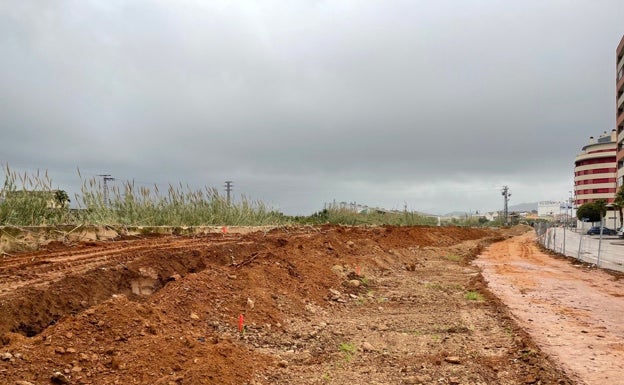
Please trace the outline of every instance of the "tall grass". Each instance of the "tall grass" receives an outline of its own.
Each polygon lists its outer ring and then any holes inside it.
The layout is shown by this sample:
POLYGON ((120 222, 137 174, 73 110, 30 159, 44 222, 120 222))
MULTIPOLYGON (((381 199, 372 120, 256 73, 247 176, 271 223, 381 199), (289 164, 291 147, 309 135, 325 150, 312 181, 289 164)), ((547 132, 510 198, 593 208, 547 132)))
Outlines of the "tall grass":
POLYGON ((83 182, 82 195, 77 196, 79 207, 85 209, 76 211, 84 217, 82 222, 101 223, 109 223, 129 225, 163 226, 232 225, 261 225, 285 223, 287 218, 281 213, 267 208, 262 202, 249 200, 244 196, 239 202, 230 204, 213 188, 206 187, 199 190, 193 190, 189 186, 177 185, 169 185, 165 194, 161 193, 156 185, 151 188, 141 186, 137 188, 133 182, 123 182, 121 186, 112 186, 107 197, 104 196, 104 191, 96 180, 91 179, 83 182))
POLYGON ((52 181, 47 172, 42 173, 38 171, 32 175, 17 173, 4 166, 5 180, 0 193, 0 224, 5 225, 29 226, 58 224, 67 222, 70 214, 67 202, 58 195, 59 190, 52 189, 52 181))
POLYGON ((147 226, 253 225, 316 224, 367 225, 395 225, 399 226, 436 225, 436 219, 409 212, 386 212, 375 210, 365 213, 343 208, 330 208, 306 217, 290 217, 269 208, 261 202, 250 200, 243 196, 239 201, 229 204, 216 189, 207 187, 195 190, 184 184, 170 185, 162 192, 157 185, 150 187, 136 185, 133 181, 111 183, 106 191, 101 179, 96 177, 84 179, 78 169, 78 175, 81 181, 81 192, 74 194, 70 207, 61 190, 55 189, 47 171, 31 174, 13 172, 7 164, 4 168, 5 181, 0 193, 0 225, 30 226, 68 224, 147 226))
POLYGON ((5 175, 5 182, 0 193, 0 225, 34 226, 39 225, 72 224, 155 226, 236 225, 253 225, 284 224, 289 222, 289 218, 278 212, 267 208, 262 202, 250 200, 243 196, 239 202, 230 204, 213 188, 206 188, 195 190, 181 184, 168 186, 167 191, 161 192, 155 184, 152 188, 142 186, 138 187, 132 182, 111 185, 106 193, 101 181, 96 178, 83 179, 78 169, 81 182, 81 193, 76 193, 71 210, 67 204, 56 201, 58 189, 52 189, 52 181, 46 172, 42 174, 38 171, 33 175, 15 173, 7 165, 4 169, 5 175))

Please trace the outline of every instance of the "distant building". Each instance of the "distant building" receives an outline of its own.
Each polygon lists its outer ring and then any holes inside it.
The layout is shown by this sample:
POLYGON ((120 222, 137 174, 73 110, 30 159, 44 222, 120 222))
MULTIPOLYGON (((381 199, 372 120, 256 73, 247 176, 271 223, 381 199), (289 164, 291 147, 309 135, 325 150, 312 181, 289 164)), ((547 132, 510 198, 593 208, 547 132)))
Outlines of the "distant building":
POLYGON ((542 218, 547 218, 559 220, 565 220, 568 218, 575 217, 576 211, 569 202, 565 201, 542 201, 538 203, 537 217, 542 218))
POLYGON ((557 213, 558 213, 560 209, 560 205, 559 202, 553 201, 540 201, 542 202, 538 202, 538 217, 552 217, 557 213))
POLYGON ((616 51, 616 93, 615 97, 616 101, 616 120, 617 142, 617 185, 620 186, 624 185, 624 35, 618 44, 616 51))
POLYGON ((597 140, 591 137, 588 145, 584 146, 581 153, 576 156, 575 161, 574 178, 575 206, 600 200, 604 200, 608 203, 612 203, 615 197, 616 189, 616 176, 617 164, 616 159, 617 145, 616 141, 617 137, 615 129, 610 133, 604 132, 597 140))

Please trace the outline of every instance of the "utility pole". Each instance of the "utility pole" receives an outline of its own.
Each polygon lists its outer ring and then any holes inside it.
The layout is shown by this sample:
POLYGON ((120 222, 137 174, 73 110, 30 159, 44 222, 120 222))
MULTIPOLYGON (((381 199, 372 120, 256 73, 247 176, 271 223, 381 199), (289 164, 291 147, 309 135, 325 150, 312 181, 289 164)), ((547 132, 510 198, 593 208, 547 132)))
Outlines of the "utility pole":
POLYGON ((103 179, 103 188, 104 202, 105 206, 108 206, 110 202, 109 201, 109 193, 107 181, 112 181, 116 178, 111 177, 111 175, 107 174, 99 174, 98 176, 102 177, 103 179))
POLYGON ((508 208, 508 203, 510 196, 511 198, 511 194, 509 191, 509 187, 505 185, 502 190, 502 194, 504 198, 504 209, 503 213, 504 219, 504 225, 508 225, 509 224, 508 215, 509 217, 508 208))
POLYGON ((231 199, 231 194, 233 186, 233 181, 227 181, 225 182, 226 194, 226 200, 228 205, 230 205, 231 199))
POLYGON ((572 219, 574 215, 574 210, 573 212, 575 201, 574 203, 573 192, 574 191, 570 190, 569 193, 570 194, 569 203, 570 214, 568 222, 568 223, 572 228, 573 219, 572 219))

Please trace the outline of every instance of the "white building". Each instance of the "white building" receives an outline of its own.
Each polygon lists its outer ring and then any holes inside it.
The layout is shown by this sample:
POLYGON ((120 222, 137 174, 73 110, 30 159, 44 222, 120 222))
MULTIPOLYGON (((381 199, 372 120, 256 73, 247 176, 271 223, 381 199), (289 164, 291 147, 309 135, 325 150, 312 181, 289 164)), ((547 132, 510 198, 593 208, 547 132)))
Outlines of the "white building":
POLYGON ((574 209, 568 201, 542 201, 538 203, 538 217, 543 218, 563 219, 571 217, 574 218, 576 215, 576 209, 574 209))

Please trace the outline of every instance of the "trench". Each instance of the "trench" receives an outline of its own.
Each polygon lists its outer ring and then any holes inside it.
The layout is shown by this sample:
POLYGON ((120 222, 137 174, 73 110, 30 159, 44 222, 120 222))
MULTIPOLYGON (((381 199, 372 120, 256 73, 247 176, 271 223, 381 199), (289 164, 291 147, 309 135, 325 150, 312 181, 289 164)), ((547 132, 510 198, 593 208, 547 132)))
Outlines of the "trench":
MULTIPOLYGON (((15 293, 12 299, 5 300, 2 307, 2 313, 8 316, 3 323, 3 333, 8 331, 21 334, 27 337, 34 337, 66 316, 75 315, 110 298, 115 294, 122 294, 134 301, 142 301, 147 297, 161 289, 167 282, 160 275, 156 278, 142 278, 138 272, 126 270, 109 269, 105 271, 90 271, 82 276, 70 276, 64 278, 47 288, 26 288, 15 293)), ((177 272, 181 277, 190 271, 177 272)))
MULTIPOLYGON (((0 299, 0 337, 8 333, 17 333, 27 337, 37 336, 47 328, 55 324, 64 317, 76 315, 119 294, 125 295, 130 300, 140 302, 146 300, 166 286, 169 281, 182 278, 188 274, 200 272, 212 266, 224 266, 230 264, 233 253, 241 258, 252 253, 244 246, 240 247, 216 245, 201 250, 197 249, 172 252, 154 250, 131 259, 127 264, 115 262, 90 270, 79 275, 68 275, 44 287, 27 287, 19 289, 0 299)), ((8 338, 0 338, 1 345, 8 343, 8 338)))

